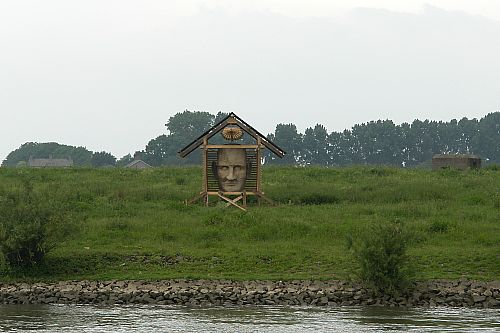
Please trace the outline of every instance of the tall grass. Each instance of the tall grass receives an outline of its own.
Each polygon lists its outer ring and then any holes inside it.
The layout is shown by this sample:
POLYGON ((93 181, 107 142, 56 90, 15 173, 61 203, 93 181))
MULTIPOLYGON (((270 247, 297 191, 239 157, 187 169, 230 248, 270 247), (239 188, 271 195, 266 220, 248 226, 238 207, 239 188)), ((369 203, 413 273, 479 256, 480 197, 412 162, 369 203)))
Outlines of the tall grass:
POLYGON ((123 169, 66 169, 62 170, 0 169, 0 190, 13 191, 21 186, 23 177, 31 177, 34 192, 45 193, 44 200, 56 211, 67 212, 75 226, 46 257, 42 265, 25 269, 22 273, 10 273, 7 278, 57 279, 104 278, 160 278, 315 279, 348 278, 353 266, 352 257, 345 247, 345 239, 349 234, 355 240, 361 237, 361 231, 374 225, 401 218, 418 240, 406 249, 418 279, 466 277, 484 279, 500 279, 500 208, 500 174, 497 170, 461 171, 447 170, 435 172, 420 170, 379 167, 325 168, 264 168, 263 186, 267 196, 278 202, 277 206, 250 206, 246 213, 213 201, 208 209, 200 204, 185 206, 182 202, 200 191, 201 169, 194 168, 156 168, 142 171, 123 169))

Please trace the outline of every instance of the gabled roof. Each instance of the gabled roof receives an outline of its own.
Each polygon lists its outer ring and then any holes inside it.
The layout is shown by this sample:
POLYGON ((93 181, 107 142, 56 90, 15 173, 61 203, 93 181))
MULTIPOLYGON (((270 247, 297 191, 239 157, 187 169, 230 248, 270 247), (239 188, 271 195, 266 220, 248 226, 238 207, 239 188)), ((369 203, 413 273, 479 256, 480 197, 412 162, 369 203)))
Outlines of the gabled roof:
POLYGON ((255 129, 232 112, 223 119, 182 149, 178 152, 179 156, 183 158, 188 155, 202 144, 205 137, 207 140, 219 132, 230 123, 236 125, 255 139, 259 138, 264 146, 270 150, 279 157, 282 158, 286 152, 275 144, 269 140, 262 134, 255 129))
POLYGON ((479 159, 481 158, 477 155, 469 154, 436 154, 431 158, 436 159, 440 158, 449 159, 459 159, 470 158, 475 159, 479 159))
POLYGON ((47 158, 49 159, 41 158, 30 158, 28 162, 28 166, 33 167, 69 167, 73 166, 73 161, 70 159, 61 159, 47 158))
POLYGON ((149 168, 152 166, 141 160, 135 160, 131 162, 124 166, 126 168, 130 168, 135 166, 138 165, 145 166, 143 167, 149 168))

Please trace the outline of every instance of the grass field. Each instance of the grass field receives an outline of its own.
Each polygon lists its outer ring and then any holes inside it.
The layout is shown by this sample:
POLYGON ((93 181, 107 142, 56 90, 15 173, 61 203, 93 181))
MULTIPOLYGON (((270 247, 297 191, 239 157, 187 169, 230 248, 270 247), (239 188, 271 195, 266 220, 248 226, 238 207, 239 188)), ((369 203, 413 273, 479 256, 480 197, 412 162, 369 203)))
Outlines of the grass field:
POLYGON ((37 267, 9 273, 3 280, 130 279, 204 278, 209 279, 350 279, 354 270, 351 256, 345 247, 348 234, 354 238, 370 224, 398 219, 415 235, 409 250, 417 279, 452 278, 466 277, 483 280, 500 280, 500 171, 494 169, 475 171, 444 170, 435 172, 425 170, 378 167, 322 168, 264 168, 263 186, 267 196, 280 203, 276 207, 251 205, 246 213, 213 201, 213 207, 206 208, 200 204, 185 206, 182 202, 199 192, 201 181, 201 168, 187 168, 158 168, 141 171, 121 169, 66 169, 60 170, 0 169, 0 195, 16 190, 29 180, 35 192, 42 193, 53 209, 67 212, 68 235, 47 255, 45 261, 37 267))

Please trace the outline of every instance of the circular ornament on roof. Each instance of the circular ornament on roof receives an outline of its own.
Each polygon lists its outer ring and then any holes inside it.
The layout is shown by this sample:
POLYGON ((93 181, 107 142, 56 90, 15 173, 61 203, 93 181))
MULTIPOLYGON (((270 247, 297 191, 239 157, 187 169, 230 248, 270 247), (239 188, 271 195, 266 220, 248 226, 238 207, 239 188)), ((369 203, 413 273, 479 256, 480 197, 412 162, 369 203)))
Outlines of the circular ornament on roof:
POLYGON ((222 131, 222 136, 227 140, 233 141, 241 139, 243 135, 243 130, 242 132, 241 128, 237 127, 233 126, 235 127, 225 127, 222 131))

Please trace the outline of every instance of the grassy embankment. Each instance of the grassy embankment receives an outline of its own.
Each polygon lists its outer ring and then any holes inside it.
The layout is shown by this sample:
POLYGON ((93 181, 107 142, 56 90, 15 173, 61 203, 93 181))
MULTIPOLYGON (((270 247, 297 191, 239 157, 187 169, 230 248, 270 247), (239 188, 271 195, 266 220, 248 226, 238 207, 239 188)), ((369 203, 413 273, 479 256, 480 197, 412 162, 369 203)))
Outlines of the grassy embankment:
POLYGON ((354 237, 370 223, 398 219, 417 236, 409 251, 418 279, 466 277, 485 280, 500 279, 500 172, 495 170, 467 171, 445 170, 437 172, 379 167, 355 167, 351 168, 265 168, 263 186, 268 196, 281 204, 277 206, 251 206, 246 213, 220 203, 208 209, 200 205, 184 206, 183 201, 199 191, 201 180, 200 168, 160 168, 142 171, 118 169, 77 169, 53 170, 0 169, 0 190, 6 191, 21 186, 23 179, 31 179, 35 191, 43 191, 52 205, 68 211, 74 224, 71 234, 47 255, 45 262, 36 268, 4 276, 2 280, 113 279, 164 279, 175 278, 240 279, 347 279, 352 273, 352 260, 346 249, 346 237, 349 233, 354 237))

